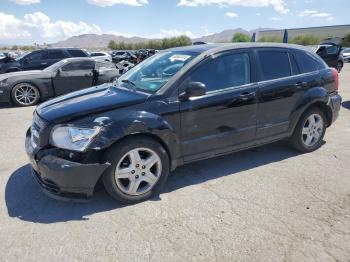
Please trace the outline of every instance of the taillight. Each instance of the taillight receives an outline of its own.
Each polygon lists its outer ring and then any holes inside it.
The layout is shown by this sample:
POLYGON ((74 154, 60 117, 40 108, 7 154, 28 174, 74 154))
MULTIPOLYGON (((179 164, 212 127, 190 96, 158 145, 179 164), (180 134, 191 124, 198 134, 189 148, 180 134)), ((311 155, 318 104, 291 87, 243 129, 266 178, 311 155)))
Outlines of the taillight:
POLYGON ((339 88, 339 76, 338 72, 335 68, 331 68, 333 77, 336 85, 336 90, 340 89, 339 88))

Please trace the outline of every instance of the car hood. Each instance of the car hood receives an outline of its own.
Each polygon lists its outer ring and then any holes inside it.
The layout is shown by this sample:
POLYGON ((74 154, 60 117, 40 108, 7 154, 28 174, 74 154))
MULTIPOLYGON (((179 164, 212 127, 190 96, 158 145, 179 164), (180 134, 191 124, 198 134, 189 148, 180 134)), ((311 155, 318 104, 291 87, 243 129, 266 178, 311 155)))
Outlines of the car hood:
POLYGON ((38 74, 40 74, 44 71, 37 70, 33 70, 31 71, 20 71, 8 73, 1 74, 0 77, 0 81, 8 78, 22 76, 32 76, 38 74))
POLYGON ((149 95, 128 90, 122 88, 118 88, 110 84, 104 84, 102 85, 85 89, 52 99, 38 106, 36 110, 40 117, 48 121, 54 123, 60 123, 64 122, 88 115, 88 114, 101 112, 133 105, 144 102, 146 101, 149 95))

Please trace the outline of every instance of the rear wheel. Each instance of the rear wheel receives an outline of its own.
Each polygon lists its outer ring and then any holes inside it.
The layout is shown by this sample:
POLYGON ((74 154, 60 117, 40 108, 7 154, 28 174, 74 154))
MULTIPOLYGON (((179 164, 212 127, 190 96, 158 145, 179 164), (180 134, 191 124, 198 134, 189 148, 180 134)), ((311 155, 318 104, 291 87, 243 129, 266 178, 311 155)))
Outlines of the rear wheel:
POLYGON ((295 129, 290 141, 293 147, 299 151, 304 152, 311 152, 318 149, 322 145, 322 141, 325 134, 326 128, 326 120, 323 112, 318 108, 312 108, 304 113, 298 123, 295 129))
POLYGON ((34 86, 32 84, 26 83, 20 83, 13 87, 11 94, 12 100, 16 105, 21 106, 30 106, 35 105, 39 102, 40 98, 40 93, 38 89, 34 86))
POLYGON ((120 202, 127 203, 135 203, 145 200, 158 193, 159 193, 166 181, 169 173, 169 159, 167 153, 162 146, 157 141, 144 137, 136 137, 132 138, 129 138, 119 143, 108 151, 106 157, 108 161, 112 164, 102 178, 104 185, 107 191, 112 197, 120 202))

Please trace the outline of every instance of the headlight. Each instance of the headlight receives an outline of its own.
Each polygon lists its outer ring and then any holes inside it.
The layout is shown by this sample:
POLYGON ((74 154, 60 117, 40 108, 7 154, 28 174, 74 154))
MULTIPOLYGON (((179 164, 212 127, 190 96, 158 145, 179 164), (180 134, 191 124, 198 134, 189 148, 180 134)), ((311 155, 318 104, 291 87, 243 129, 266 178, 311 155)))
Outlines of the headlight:
POLYGON ((7 86, 8 84, 7 83, 7 79, 4 79, 0 81, 0 87, 7 86))
POLYGON ((82 152, 85 151, 95 136, 99 133, 101 129, 100 127, 88 128, 82 128, 70 126, 58 126, 53 128, 50 139, 50 144, 59 148, 82 152))

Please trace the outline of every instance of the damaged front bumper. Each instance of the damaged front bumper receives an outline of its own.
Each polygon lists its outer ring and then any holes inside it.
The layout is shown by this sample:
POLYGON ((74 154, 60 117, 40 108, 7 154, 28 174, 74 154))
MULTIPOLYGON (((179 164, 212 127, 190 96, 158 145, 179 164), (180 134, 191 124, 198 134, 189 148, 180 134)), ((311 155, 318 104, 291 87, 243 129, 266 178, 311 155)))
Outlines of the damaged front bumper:
POLYGON ((108 163, 101 164, 99 163, 91 163, 83 161, 69 160, 67 158, 63 157, 60 149, 45 149, 39 150, 34 148, 31 142, 30 131, 29 129, 26 136, 25 146, 27 154, 29 157, 32 168, 33 175, 43 191, 50 196, 57 199, 83 199, 90 198, 93 194, 95 186, 103 172, 111 165, 108 163))

